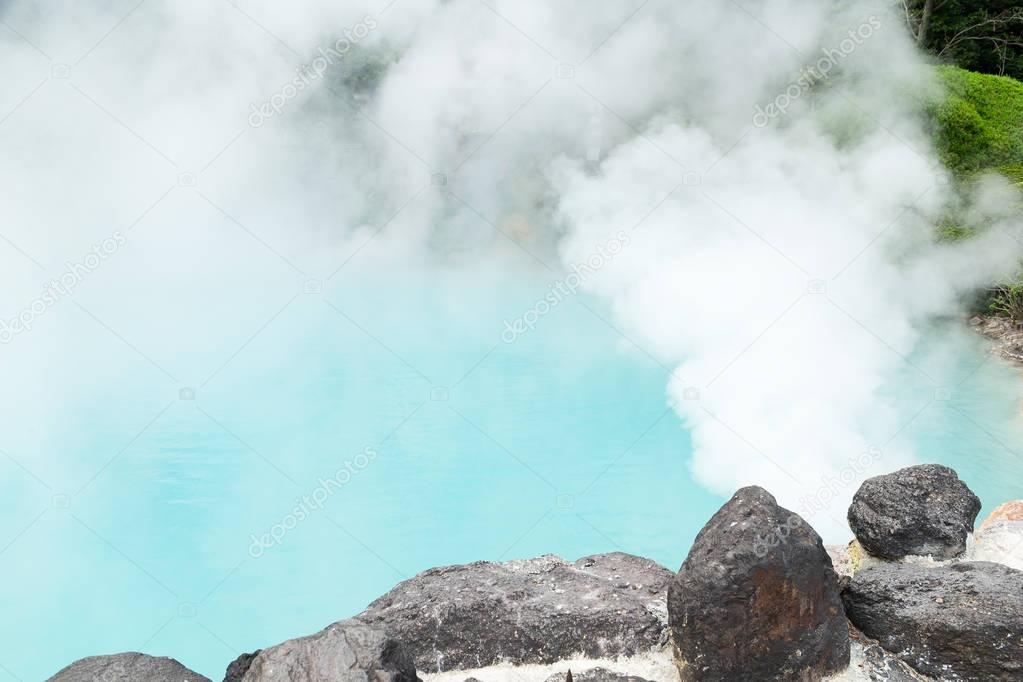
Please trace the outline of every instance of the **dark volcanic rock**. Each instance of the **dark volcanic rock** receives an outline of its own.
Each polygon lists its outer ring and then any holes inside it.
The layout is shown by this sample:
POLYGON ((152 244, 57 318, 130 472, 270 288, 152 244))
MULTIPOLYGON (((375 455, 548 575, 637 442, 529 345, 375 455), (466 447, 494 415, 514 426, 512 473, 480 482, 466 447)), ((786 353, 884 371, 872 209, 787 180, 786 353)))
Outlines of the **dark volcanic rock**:
POLYGON ((256 650, 255 652, 242 654, 231 663, 228 666, 223 682, 241 682, 245 674, 248 670, 252 662, 261 650, 256 650))
POLYGON ((354 619, 337 622, 313 635, 288 641, 260 651, 250 662, 241 680, 245 682, 366 682, 417 682, 416 670, 411 657, 402 645, 382 632, 354 619))
POLYGON ((668 609, 678 667, 682 681, 813 680, 848 666, 850 655, 849 634, 831 561, 817 533, 797 515, 777 505, 774 497, 759 487, 742 488, 710 520, 700 533, 669 590, 668 609))
MULTIPOLYGON (((614 672, 603 668, 597 667, 585 671, 572 673, 571 682, 651 682, 648 680, 637 676, 614 672)), ((558 673, 547 678, 546 682, 565 682, 568 678, 567 673, 558 673)))
POLYGON ((358 618, 385 631, 406 644, 420 670, 428 672, 484 667, 498 662, 547 664, 578 656, 594 658, 627 656, 655 649, 667 642, 665 592, 673 573, 652 561, 621 553, 590 556, 571 564, 555 556, 499 563, 483 562, 428 570, 402 583, 370 605, 358 618))
POLYGON ((848 522, 861 545, 870 553, 886 559, 899 559, 908 555, 931 555, 945 560, 962 554, 966 547, 966 535, 971 532, 981 505, 979 498, 960 480, 954 470, 934 463, 905 468, 894 473, 868 479, 859 488, 848 511, 848 522))
POLYGON ((880 565, 858 572, 844 589, 843 597, 849 618, 857 628, 920 672, 941 679, 968 680, 1023 680, 1023 572, 997 564, 984 562, 964 563, 933 567, 910 564, 880 565))
POLYGON ((863 670, 870 682, 917 682, 930 679, 919 675, 910 667, 877 644, 869 644, 863 650, 863 670))
POLYGON ((90 657, 75 662, 58 672, 47 682, 211 682, 208 678, 189 670, 173 659, 149 656, 139 653, 120 653, 122 654, 90 657))

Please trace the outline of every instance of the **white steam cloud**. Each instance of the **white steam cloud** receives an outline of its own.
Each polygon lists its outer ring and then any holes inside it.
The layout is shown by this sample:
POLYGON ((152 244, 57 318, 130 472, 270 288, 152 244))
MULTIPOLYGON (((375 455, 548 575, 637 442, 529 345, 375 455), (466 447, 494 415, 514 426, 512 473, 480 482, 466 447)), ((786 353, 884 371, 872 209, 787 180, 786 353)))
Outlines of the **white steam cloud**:
MULTIPOLYGON (((381 0, 345 2, 106 3, 42 11, 31 3, 0 4, 0 44, 9 81, 0 101, 4 184, 3 319, 11 321, 39 295, 40 284, 121 228, 126 243, 88 277, 103 295, 78 300, 99 318, 128 309, 120 330, 182 380, 207 375, 243 337, 261 318, 264 298, 283 304, 304 279, 324 279, 371 239, 381 266, 445 268, 486 261, 515 272, 508 255, 528 251, 538 261, 569 269, 624 230, 630 245, 586 279, 584 288, 606 301, 621 332, 673 372, 667 398, 694 437, 693 475, 720 494, 750 482, 763 485, 833 539, 844 537, 844 507, 856 484, 830 485, 914 461, 921 453, 885 449, 911 416, 885 398, 885 383, 904 366, 935 318, 957 313, 963 294, 1014 268, 1019 251, 1004 233, 1004 190, 993 183, 970 209, 998 224, 973 241, 953 247, 934 242, 934 225, 958 201, 929 141, 920 106, 937 88, 888 4, 788 0, 565 2, 485 0, 381 0), (225 234, 240 228, 258 237, 243 254, 225 234), (316 60, 332 48, 344 56, 321 77, 316 60), (831 485, 834 503, 806 505, 831 485), (266 102, 275 105, 255 126, 250 118, 266 102), (176 334, 182 326, 207 329, 204 335, 176 334)), ((4 356, 15 380, 73 372, 76 361, 57 353, 56 331, 4 356)), ((43 434, 44 418, 7 391, 0 406, 43 434)), ((89 388, 71 380, 60 396, 69 406, 89 388)))

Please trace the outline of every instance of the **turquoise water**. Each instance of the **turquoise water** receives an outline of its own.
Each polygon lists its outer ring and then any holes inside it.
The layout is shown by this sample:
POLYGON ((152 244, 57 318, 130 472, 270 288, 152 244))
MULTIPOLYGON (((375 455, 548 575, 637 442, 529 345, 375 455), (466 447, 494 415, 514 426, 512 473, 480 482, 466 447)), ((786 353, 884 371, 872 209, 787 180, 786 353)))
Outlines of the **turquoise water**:
MULTIPOLYGON (((676 568, 703 522, 723 500, 692 481, 687 468, 690 438, 664 403, 668 371, 606 324, 599 303, 585 297, 558 307, 512 344, 501 342, 503 322, 530 308, 546 286, 545 279, 525 277, 514 286, 483 286, 473 276, 366 278, 342 273, 320 293, 300 294, 250 340, 256 322, 191 385, 173 381, 126 349, 79 360, 49 420, 7 424, 3 441, 2 592, 0 679, 38 680, 81 656, 127 650, 170 656, 217 681, 237 654, 310 632, 358 611, 401 579, 434 565, 559 553, 568 558, 615 549, 639 553, 676 568), (253 541, 276 526, 291 525, 271 543, 253 548, 253 541), (349 461, 340 485, 324 483, 349 461), (322 510, 300 499, 318 495, 322 510)), ((893 394, 916 419, 900 436, 927 457, 954 464, 989 506, 1018 495, 1020 460, 1012 453, 1018 382, 1015 372, 986 358, 979 340, 949 332, 935 335, 933 346, 957 351, 952 361, 920 351, 951 390, 948 400, 932 400, 934 389, 911 373, 893 378, 893 394)), ((177 378, 185 360, 152 358, 177 378)), ((20 389, 35 398, 30 382, 20 389)))

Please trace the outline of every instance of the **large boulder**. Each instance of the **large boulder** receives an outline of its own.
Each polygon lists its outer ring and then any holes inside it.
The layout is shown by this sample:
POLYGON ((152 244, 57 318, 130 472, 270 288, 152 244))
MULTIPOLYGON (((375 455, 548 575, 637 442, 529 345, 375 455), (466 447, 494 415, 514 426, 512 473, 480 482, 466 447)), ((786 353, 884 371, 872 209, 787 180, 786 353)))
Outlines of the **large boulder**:
POLYGON ((671 571, 651 561, 619 552, 588 557, 572 563, 553 556, 498 563, 485 562, 431 569, 405 581, 374 602, 358 618, 405 642, 419 670, 426 672, 472 669, 503 662, 515 664, 548 664, 577 657, 614 658, 633 655, 663 646, 667 643, 665 593, 672 576, 671 571))
POLYGON ((411 657, 402 644, 382 632, 354 619, 336 622, 314 635, 287 641, 236 660, 228 670, 228 679, 239 679, 243 682, 382 682, 417 682, 416 669, 411 657))
POLYGON ((704 526, 669 590, 668 611, 678 668, 682 681, 776 680, 815 680, 846 667, 850 659, 849 633, 840 598, 836 573, 819 536, 801 517, 777 505, 775 498, 760 487, 741 488, 704 526))
POLYGON ((131 652, 112 655, 90 657, 79 660, 61 670, 48 680, 48 682, 211 682, 208 678, 191 671, 175 660, 169 658, 148 656, 140 653, 131 652))
POLYGON ((865 550, 876 556, 893 560, 912 555, 928 555, 941 559, 949 559, 960 555, 966 550, 966 541, 981 508, 981 501, 959 478, 954 470, 936 463, 907 467, 893 473, 868 479, 859 488, 848 511, 848 523, 865 550))
POLYGON ((1016 569, 1023 570, 1023 501, 1012 501, 999 506, 983 521, 974 535, 973 542, 967 551, 966 558, 972 561, 988 561, 1003 564, 1016 569))
POLYGON ((844 588, 843 597, 848 617, 857 628, 920 672, 941 679, 970 680, 1023 680, 1023 572, 990 562, 963 562, 948 565, 894 564, 879 565, 859 571, 844 588))

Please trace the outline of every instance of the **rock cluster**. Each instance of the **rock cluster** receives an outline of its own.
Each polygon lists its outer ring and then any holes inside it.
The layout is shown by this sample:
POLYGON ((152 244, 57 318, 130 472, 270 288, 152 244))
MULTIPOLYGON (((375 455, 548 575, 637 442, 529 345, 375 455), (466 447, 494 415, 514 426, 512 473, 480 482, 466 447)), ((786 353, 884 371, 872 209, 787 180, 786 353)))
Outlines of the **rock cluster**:
MULTIPOLYGON (((819 536, 802 518, 778 505, 769 492, 755 486, 739 490, 704 526, 677 574, 647 559, 619 553, 590 556, 573 563, 551 556, 499 563, 484 562, 429 570, 396 586, 355 618, 338 622, 319 632, 240 656, 228 667, 224 682, 421 682, 419 677, 454 682, 565 682, 721 682, 746 681, 919 682, 923 680, 1023 680, 1023 501, 1002 505, 972 535, 980 501, 950 468, 925 464, 867 480, 856 494, 848 518, 857 539, 846 548, 825 549, 819 536)), ((82 659, 58 672, 49 682, 210 682, 173 660, 130 653, 82 659)))
POLYGON ((981 503, 951 469, 937 465, 922 465, 866 480, 856 494, 848 516, 857 539, 852 552, 862 555, 850 564, 851 578, 845 584, 842 595, 847 617, 854 626, 920 673, 944 680, 1023 680, 1023 571, 1019 571, 1013 551, 1023 540, 1018 524, 1023 503, 1016 502, 1001 506, 981 526, 980 543, 968 544, 981 503), (883 561, 925 555, 930 561, 883 561), (1002 562, 975 561, 982 557, 1002 562))

